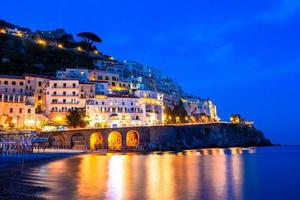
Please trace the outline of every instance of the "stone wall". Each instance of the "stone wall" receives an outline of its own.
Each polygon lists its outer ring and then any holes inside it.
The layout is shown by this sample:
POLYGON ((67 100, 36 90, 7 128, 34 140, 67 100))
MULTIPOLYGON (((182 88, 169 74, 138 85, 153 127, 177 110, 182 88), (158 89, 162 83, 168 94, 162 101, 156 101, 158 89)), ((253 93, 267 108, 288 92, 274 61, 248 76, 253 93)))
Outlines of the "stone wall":
POLYGON ((97 132, 101 134, 103 138, 103 148, 108 149, 108 139, 110 134, 116 131, 120 133, 122 142, 122 150, 143 150, 147 151, 160 150, 177 150, 208 147, 232 147, 237 146, 241 147, 256 146, 264 146, 271 145, 270 140, 266 139, 262 133, 254 127, 251 127, 243 125, 238 125, 223 123, 216 124, 206 124, 182 126, 167 126, 145 127, 108 128, 98 129, 70 130, 44 133, 41 135, 49 137, 59 134, 59 135, 63 136, 64 146, 72 148, 71 137, 78 134, 83 136, 86 148, 90 148, 90 137, 92 133, 97 132), (126 137, 129 131, 134 131, 138 133, 139 137, 139 145, 135 148, 126 146, 126 137))

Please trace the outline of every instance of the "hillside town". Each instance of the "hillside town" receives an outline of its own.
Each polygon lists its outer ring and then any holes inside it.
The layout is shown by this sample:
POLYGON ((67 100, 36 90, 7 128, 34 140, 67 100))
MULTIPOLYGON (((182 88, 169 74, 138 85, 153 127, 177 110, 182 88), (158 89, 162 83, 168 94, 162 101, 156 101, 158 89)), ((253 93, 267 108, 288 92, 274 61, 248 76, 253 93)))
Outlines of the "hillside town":
MULTIPOLYGON (((26 74, 22 76, 0 75, 0 112, 2 128, 7 129, 40 129, 67 125, 66 117, 71 112, 81 111, 84 112, 84 119, 87 123, 86 127, 112 127, 139 126, 160 125, 167 123, 168 119, 174 117, 164 112, 168 107, 171 111, 177 105, 182 104, 186 112, 183 120, 175 116, 175 123, 181 123, 185 120, 187 123, 206 122, 215 122, 219 120, 216 111, 216 107, 211 100, 185 96, 177 83, 157 73, 153 76, 150 71, 149 68, 145 70, 135 63, 127 63, 127 66, 131 68, 120 73, 112 72, 103 69, 103 64, 97 69, 92 70, 72 68, 67 68, 63 71, 57 71, 56 77, 49 77, 40 75, 26 74)), ((121 66, 110 66, 110 70, 118 69, 121 66)))
MULTIPOLYGON (((210 99, 203 99, 196 96, 186 94, 177 82, 162 73, 159 69, 128 60, 116 60, 111 56, 104 55, 91 43, 96 42, 101 42, 100 38, 92 34, 82 33, 77 35, 85 37, 84 42, 78 43, 74 41, 73 36, 62 29, 57 29, 53 31, 40 31, 32 32, 28 29, 6 26, 8 27, 0 27, 0 34, 32 41, 44 48, 53 48, 76 51, 93 56, 92 66, 56 66, 57 70, 51 74, 31 73, 27 72, 20 75, 0 74, 0 119, 1 129, 22 130, 53 130, 77 127, 85 127, 89 128, 106 127, 151 126, 169 124, 218 122, 220 120, 217 114, 216 107, 210 99), (68 42, 69 46, 62 42, 61 38, 68 42), (69 47, 71 42, 73 46, 69 47)), ((2 63, 11 63, 10 58, 2 56, 2 63)))

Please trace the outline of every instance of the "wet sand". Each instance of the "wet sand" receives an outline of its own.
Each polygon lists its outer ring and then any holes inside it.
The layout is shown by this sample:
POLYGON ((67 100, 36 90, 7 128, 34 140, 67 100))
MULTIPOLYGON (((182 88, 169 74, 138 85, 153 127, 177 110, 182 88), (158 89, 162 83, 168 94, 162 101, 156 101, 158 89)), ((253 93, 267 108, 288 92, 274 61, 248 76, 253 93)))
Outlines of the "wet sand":
POLYGON ((41 153, 37 154, 29 154, 24 156, 24 160, 23 171, 25 173, 22 173, 22 155, 6 156, 0 156, 0 200, 13 199, 20 199, 24 200, 39 199, 44 199, 39 197, 39 193, 47 190, 48 188, 43 187, 36 185, 35 186, 26 184, 26 180, 30 178, 26 173, 27 169, 31 168, 51 162, 56 160, 78 155, 82 153, 41 153))

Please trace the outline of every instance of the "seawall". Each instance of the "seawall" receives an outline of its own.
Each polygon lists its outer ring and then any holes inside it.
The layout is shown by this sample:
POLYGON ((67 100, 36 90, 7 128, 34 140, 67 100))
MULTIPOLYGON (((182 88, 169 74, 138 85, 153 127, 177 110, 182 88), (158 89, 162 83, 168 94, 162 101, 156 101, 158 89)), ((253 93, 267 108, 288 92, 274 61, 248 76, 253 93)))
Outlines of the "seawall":
POLYGON ((237 146, 241 147, 256 146, 267 146, 272 144, 259 130, 252 126, 240 125, 224 123, 215 123, 213 124, 203 124, 178 126, 174 125, 147 127, 135 127, 113 128, 83 129, 76 129, 61 131, 45 132, 40 135, 48 137, 50 141, 57 141, 54 144, 58 142, 63 146, 69 148, 75 148, 74 144, 80 143, 88 149, 90 149, 92 135, 96 134, 99 139, 99 143, 100 148, 111 150, 115 150, 115 148, 112 149, 108 138, 112 135, 120 139, 116 139, 121 143, 118 150, 128 151, 143 150, 147 151, 160 150, 177 150, 210 147, 232 147, 237 146), (137 136, 135 137, 138 138, 137 146, 133 146, 128 143, 128 136, 134 132, 137 136))

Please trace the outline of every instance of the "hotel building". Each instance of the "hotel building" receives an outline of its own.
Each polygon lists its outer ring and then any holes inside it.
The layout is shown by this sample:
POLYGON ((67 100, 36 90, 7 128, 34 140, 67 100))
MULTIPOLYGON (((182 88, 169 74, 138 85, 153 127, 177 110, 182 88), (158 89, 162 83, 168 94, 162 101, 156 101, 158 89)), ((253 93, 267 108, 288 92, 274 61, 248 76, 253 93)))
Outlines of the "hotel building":
POLYGON ((74 110, 77 108, 83 108, 84 104, 80 104, 80 88, 79 81, 77 80, 50 80, 48 85, 46 89, 46 102, 47 106, 46 110, 46 114, 52 122, 59 124, 65 124, 65 117, 69 111, 74 110))

